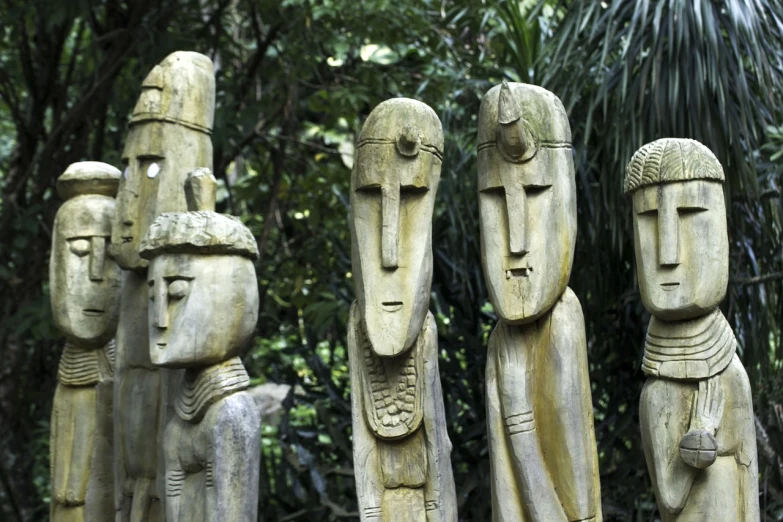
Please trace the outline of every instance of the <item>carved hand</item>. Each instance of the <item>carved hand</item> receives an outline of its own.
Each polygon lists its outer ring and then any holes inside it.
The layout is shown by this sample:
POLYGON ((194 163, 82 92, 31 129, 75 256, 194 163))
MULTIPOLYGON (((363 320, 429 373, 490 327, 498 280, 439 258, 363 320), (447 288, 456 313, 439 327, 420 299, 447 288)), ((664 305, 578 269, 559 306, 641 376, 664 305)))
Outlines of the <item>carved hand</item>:
POLYGON ((714 435, 719 427, 720 420, 722 417, 725 405, 725 396, 719 381, 719 377, 717 376, 708 379, 699 381, 699 386, 694 400, 689 431, 702 430, 714 435))
POLYGON ((497 359, 498 363, 498 383, 504 419, 514 415, 532 413, 532 399, 529 395, 528 391, 530 387, 528 382, 532 377, 533 373, 531 347, 526 344, 518 344, 507 342, 498 343, 497 359))
POLYGON ((679 447, 681 457, 686 464, 699 469, 703 469, 713 464, 717 457, 717 442, 714 436, 718 429, 725 405, 725 398, 718 376, 699 381, 698 388, 694 399, 690 422, 689 432, 681 439, 679 447))

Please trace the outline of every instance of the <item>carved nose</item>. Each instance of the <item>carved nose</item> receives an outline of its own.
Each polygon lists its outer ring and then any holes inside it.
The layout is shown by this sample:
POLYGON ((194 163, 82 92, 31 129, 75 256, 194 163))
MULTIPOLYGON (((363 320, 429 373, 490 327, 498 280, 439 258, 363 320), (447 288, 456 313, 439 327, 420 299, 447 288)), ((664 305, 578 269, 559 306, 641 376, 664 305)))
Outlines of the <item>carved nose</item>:
POLYGON ((382 196, 381 207, 382 205, 382 268, 393 269, 398 268, 399 221, 400 199, 400 187, 398 183, 393 185, 381 188, 382 196))
POLYGON ((527 218, 526 199, 526 195, 524 189, 520 190, 511 189, 506 191, 506 201, 509 232, 509 246, 510 254, 518 256, 523 256, 528 252, 526 246, 526 222, 527 218))
POLYGON ((680 264, 679 255, 679 217, 676 209, 667 209, 662 206, 659 210, 658 219, 658 230, 659 234, 658 241, 658 245, 659 265, 666 267, 675 267, 680 264))
POLYGON ((89 264, 90 280, 93 281, 102 281, 104 278, 104 271, 106 251, 106 239, 103 237, 97 236, 91 238, 91 248, 89 264))
POLYGON ((168 325, 168 286, 165 282, 161 282, 155 285, 154 317, 153 325, 157 328, 162 329, 166 329, 168 325))

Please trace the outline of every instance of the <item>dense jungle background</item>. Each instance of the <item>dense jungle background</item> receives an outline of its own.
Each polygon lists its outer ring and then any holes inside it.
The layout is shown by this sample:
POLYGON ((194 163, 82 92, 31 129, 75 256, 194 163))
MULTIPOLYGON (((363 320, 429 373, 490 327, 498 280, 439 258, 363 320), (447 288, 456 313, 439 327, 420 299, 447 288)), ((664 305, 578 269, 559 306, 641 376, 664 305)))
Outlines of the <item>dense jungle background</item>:
POLYGON ((444 166, 434 221, 434 274, 431 307, 437 318, 441 357, 440 362, 461 518, 466 521, 489 520, 490 506, 483 381, 487 335, 496 320, 486 294, 479 258, 475 156, 476 120, 482 94, 502 79, 538 84, 562 98, 572 123, 579 204, 579 232, 571 284, 585 310, 605 520, 656 521, 654 501, 641 452, 637 410, 643 375, 639 364, 647 320, 636 287, 629 204, 622 195, 621 180, 626 163, 638 146, 660 137, 688 137, 702 141, 716 153, 726 169, 730 213, 731 281, 723 309, 735 330, 753 388, 759 446, 761 501, 766 520, 783 520, 783 295, 781 187, 783 168, 783 3, 779 0, 607 0, 517 1, 439 0, 0 0, 0 497, 0 520, 14 522, 47 520, 49 417, 62 341, 52 325, 47 284, 51 224, 60 203, 53 182, 71 162, 90 159, 119 165, 128 118, 147 72, 173 50, 195 50, 212 57, 217 71, 214 171, 220 180, 219 210, 240 216, 256 234, 262 255, 257 265, 262 301, 255 339, 244 360, 256 384, 271 382, 293 385, 280 415, 264 427, 261 511, 268 522, 357 520, 351 455, 349 387, 345 345, 348 310, 353 297, 347 217, 349 180, 354 138, 371 109, 386 98, 405 95, 429 103, 441 117, 446 135, 444 166))

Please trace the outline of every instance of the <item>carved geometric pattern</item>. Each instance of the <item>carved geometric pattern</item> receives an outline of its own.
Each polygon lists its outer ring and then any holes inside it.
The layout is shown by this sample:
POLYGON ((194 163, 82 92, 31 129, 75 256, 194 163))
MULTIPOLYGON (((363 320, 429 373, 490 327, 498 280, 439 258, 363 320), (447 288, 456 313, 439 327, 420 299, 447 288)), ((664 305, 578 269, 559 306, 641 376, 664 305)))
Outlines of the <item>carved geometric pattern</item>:
POLYGON ((713 153, 704 145, 694 140, 674 138, 663 138, 647 144, 640 148, 633 156, 627 167, 624 183, 624 192, 628 193, 645 186, 668 182, 694 180, 714 180, 723 182, 725 178, 722 166, 713 153))

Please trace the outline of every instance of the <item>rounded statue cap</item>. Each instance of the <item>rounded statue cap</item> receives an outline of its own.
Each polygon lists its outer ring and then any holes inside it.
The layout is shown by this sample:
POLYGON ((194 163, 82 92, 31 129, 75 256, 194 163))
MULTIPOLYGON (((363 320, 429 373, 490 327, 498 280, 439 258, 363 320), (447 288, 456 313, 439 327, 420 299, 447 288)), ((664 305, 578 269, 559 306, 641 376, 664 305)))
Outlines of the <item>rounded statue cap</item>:
POLYGON ((117 194, 121 174, 120 170, 108 164, 94 161, 85 161, 71 164, 58 179, 56 185, 57 192, 62 199, 67 200, 75 196, 92 194, 105 196, 114 198, 117 194))

